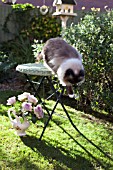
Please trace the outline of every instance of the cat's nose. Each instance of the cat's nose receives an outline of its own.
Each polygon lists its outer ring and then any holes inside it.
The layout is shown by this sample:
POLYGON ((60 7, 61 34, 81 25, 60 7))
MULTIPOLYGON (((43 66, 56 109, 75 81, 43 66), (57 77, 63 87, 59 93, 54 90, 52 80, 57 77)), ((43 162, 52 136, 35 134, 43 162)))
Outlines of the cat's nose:
POLYGON ((82 77, 86 76, 85 75, 85 74, 84 70, 80 70, 79 72, 79 76, 82 77))

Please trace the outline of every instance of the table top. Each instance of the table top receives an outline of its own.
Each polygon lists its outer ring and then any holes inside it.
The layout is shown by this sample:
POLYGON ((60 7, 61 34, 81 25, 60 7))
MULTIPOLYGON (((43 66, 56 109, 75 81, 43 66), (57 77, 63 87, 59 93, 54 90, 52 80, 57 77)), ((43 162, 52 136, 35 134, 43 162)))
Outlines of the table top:
POLYGON ((18 71, 24 74, 33 75, 44 76, 48 76, 52 75, 52 73, 49 69, 48 71, 48 67, 47 69, 43 64, 44 63, 29 63, 27 64, 21 64, 16 67, 16 71, 18 71))

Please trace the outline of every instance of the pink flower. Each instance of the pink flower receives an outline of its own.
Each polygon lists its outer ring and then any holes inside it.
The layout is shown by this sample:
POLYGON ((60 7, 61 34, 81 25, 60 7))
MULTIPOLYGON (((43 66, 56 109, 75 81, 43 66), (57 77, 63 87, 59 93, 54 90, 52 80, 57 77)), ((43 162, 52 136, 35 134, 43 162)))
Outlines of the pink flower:
POLYGON ((27 102, 23 102, 22 105, 22 111, 32 111, 32 104, 27 102))
POLYGON ((28 97, 28 101, 35 104, 38 102, 37 98, 32 95, 29 95, 28 97))
POLYGON ((24 94, 18 95, 18 100, 21 101, 25 101, 28 97, 30 94, 31 93, 26 92, 22 93, 24 94))
POLYGON ((44 115, 41 105, 36 105, 38 106, 34 107, 34 113, 37 117, 39 119, 43 118, 44 115))
POLYGON ((13 105, 16 101, 16 97, 14 96, 10 98, 7 100, 7 105, 13 105))

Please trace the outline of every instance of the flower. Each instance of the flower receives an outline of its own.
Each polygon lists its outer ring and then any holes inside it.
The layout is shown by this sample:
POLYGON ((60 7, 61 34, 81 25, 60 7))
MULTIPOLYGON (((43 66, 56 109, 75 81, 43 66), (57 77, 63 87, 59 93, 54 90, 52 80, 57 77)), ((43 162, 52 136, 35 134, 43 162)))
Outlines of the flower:
POLYGON ((7 105, 13 105, 16 101, 16 97, 14 96, 10 98, 7 100, 7 105))
POLYGON ((30 111, 31 113, 32 109, 32 104, 27 102, 23 102, 22 105, 22 109, 23 113, 25 111, 30 111))
POLYGON ((107 9, 108 7, 109 6, 104 6, 104 9, 107 9))
POLYGON ((32 95, 29 95, 28 97, 28 101, 35 104, 38 102, 37 98, 32 95))
POLYGON ((34 112, 36 116, 40 119, 41 117, 42 119, 44 115, 41 105, 36 105, 38 106, 34 107, 34 112))
POLYGON ((100 8, 96 8, 94 7, 90 9, 92 10, 90 11, 96 12, 100 12, 100 8))
POLYGON ((83 5, 82 10, 85 10, 85 7, 83 5))
POLYGON ((26 92, 22 93, 24 94, 18 95, 18 99, 19 101, 23 101, 27 99, 30 94, 31 93, 26 92))
POLYGON ((37 104, 38 102, 37 98, 33 95, 29 94, 31 93, 25 92, 17 96, 17 99, 15 96, 11 97, 7 100, 7 105, 9 106, 13 106, 8 109, 8 113, 10 112, 20 117, 20 116, 24 118, 24 117, 28 116, 28 118, 32 118, 30 120, 34 123, 39 119, 43 118, 44 115, 43 110, 41 106, 42 105, 37 104))

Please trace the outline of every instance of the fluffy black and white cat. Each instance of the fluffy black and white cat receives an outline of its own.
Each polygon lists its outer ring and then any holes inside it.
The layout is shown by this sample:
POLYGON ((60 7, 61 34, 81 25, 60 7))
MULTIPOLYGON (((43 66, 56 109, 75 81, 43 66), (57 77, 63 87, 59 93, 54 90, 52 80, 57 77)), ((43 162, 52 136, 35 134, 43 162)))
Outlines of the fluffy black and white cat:
POLYGON ((65 41, 61 38, 59 37, 57 38, 52 38, 47 41, 44 46, 40 55, 39 54, 39 59, 42 55, 44 62, 45 66, 49 69, 55 74, 56 74, 61 84, 67 88, 67 91, 70 97, 74 97, 72 86, 84 81, 84 75, 85 77, 84 68, 82 62, 82 57, 80 53, 73 47, 70 45, 65 41))

